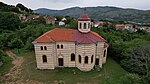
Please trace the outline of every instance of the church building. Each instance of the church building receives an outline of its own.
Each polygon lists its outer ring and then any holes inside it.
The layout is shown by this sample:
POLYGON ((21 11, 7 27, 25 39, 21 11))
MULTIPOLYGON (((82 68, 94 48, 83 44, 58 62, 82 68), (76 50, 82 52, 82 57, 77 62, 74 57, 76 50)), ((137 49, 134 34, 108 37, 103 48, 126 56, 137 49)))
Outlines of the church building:
POLYGON ((82 71, 89 71, 93 69, 95 65, 96 65, 102 68, 102 66, 105 62, 106 64, 107 52, 108 44, 107 44, 105 39, 101 36, 95 32, 92 32, 91 29, 91 20, 87 14, 88 13, 83 13, 78 19, 78 27, 76 30, 72 29, 59 28, 55 28, 45 33, 32 42, 34 44, 35 52, 37 67, 39 69, 54 69, 57 67, 76 67, 82 71))

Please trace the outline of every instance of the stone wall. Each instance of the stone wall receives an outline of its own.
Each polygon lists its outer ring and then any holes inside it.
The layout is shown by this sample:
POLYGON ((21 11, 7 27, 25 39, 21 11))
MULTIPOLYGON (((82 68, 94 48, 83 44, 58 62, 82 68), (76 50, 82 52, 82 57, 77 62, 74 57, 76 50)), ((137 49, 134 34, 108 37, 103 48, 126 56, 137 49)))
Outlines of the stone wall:
POLYGON ((75 42, 58 42, 54 43, 34 43, 35 51, 37 66, 38 69, 54 69, 56 67, 76 67, 80 69, 82 71, 89 71, 93 68, 95 64, 95 60, 98 59, 99 59, 99 66, 102 67, 102 64, 106 63, 107 53, 107 48, 104 48, 104 42, 99 42, 96 44, 75 44, 75 42), (59 58, 63 59, 63 66, 60 66, 59 63, 59 58), (75 54, 75 61, 71 61, 71 54, 75 54), (43 62, 43 58, 42 57, 43 55, 47 56, 47 62, 43 62), (85 63, 85 57, 88 56, 88 63, 85 63), (81 64, 79 61, 79 54, 81 57, 81 64), (92 54, 93 56, 93 61, 91 61, 92 59, 92 54), (43 47, 43 50, 41 50, 41 47, 43 47), (106 52, 104 57, 104 51, 106 52), (45 47, 47 48, 45 51, 45 47))
POLYGON ((54 65, 55 61, 54 57, 55 55, 54 54, 55 44, 53 43, 36 43, 34 44, 35 50, 36 60, 37 64, 37 68, 40 69, 54 69, 54 67, 55 63, 54 65), (43 58, 42 57, 44 54, 47 58, 47 62, 43 62, 43 58), (44 46, 46 46, 47 50, 44 49, 44 46), (43 50, 41 50, 41 47, 43 47, 43 50))
POLYGON ((104 42, 98 42, 96 48, 96 58, 100 59, 99 60, 99 66, 102 67, 103 61, 104 49, 104 42))
POLYGON ((94 44, 80 44, 76 45, 76 57, 77 61, 76 59, 77 66, 80 70, 85 71, 90 71, 94 66, 95 62, 94 58, 95 60, 95 55, 96 45, 94 44), (86 56, 88 56, 88 64, 85 64, 85 61, 84 63, 85 59, 86 56), (79 61, 79 54, 81 57, 81 64, 79 61), (91 64, 91 58, 93 54, 93 61, 91 64))
POLYGON ((64 67, 75 67, 75 61, 71 61, 71 55, 72 53, 75 54, 75 43, 73 42, 56 42, 56 48, 58 44, 60 46, 59 50, 57 47, 56 52, 57 53, 56 56, 57 57, 56 60, 57 60, 56 63, 56 67, 58 67, 58 58, 63 58, 64 63, 64 67), (61 48, 61 45, 63 45, 63 48, 61 48))

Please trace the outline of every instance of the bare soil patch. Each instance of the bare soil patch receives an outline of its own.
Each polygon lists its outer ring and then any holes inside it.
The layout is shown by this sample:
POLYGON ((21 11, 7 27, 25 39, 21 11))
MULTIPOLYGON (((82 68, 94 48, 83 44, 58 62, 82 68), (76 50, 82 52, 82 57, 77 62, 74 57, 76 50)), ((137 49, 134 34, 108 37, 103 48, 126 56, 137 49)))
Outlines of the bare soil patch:
POLYGON ((44 83, 32 80, 24 80, 22 75, 21 74, 22 66, 21 66, 24 61, 24 58, 22 57, 20 57, 15 54, 10 50, 7 50, 6 52, 8 55, 9 56, 13 59, 12 64, 14 65, 10 70, 8 73, 1 77, 0 76, 1 81, 5 81, 4 82, 3 84, 42 84, 44 83))

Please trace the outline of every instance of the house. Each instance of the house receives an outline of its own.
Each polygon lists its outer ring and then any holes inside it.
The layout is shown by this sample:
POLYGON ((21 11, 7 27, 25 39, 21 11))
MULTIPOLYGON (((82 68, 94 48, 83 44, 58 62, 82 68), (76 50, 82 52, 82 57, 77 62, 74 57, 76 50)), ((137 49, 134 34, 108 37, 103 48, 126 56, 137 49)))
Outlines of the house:
POLYGON ((92 32, 91 29, 91 20, 87 14, 85 13, 83 13, 78 19, 78 27, 76 30, 72 29, 68 29, 58 28, 53 29, 45 33, 36 39, 32 42, 34 44, 35 52, 37 67, 39 69, 54 69, 57 67, 76 67, 82 71, 89 71, 93 69, 95 67, 93 66, 98 66, 102 68, 102 65, 106 63, 107 53, 107 49, 109 45, 107 44, 105 39, 101 36, 95 32, 92 32))
POLYGON ((61 21, 59 22, 59 26, 64 26, 65 24, 65 22, 61 21))
POLYGON ((118 30, 132 30, 133 29, 133 25, 131 24, 117 24, 115 26, 117 31, 118 30))
POLYGON ((54 25, 55 23, 55 17, 51 16, 44 16, 44 18, 46 22, 46 24, 50 24, 54 25))
POLYGON ((40 16, 38 15, 31 15, 27 16, 27 17, 25 21, 26 21, 34 20, 40 18, 40 16))
POLYGON ((100 23, 98 22, 94 22, 94 27, 99 27, 100 23))
POLYGON ((131 24, 125 24, 125 29, 130 30, 134 29, 133 28, 133 25, 131 24))
POLYGON ((144 31, 145 29, 149 34, 150 32, 150 27, 144 27, 144 31))
POLYGON ((113 23, 109 22, 97 21, 99 22, 95 21, 94 23, 94 27, 99 27, 97 28, 102 27, 105 25, 113 25, 111 24, 113 23))
POLYGON ((61 22, 62 21, 66 21, 67 19, 66 18, 62 18, 61 22))

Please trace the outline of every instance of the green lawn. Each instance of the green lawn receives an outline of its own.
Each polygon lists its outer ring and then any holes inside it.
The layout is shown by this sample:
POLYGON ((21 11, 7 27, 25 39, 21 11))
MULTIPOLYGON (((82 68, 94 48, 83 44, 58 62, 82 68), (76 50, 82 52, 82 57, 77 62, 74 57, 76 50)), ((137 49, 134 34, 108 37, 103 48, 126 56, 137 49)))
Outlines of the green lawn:
POLYGON ((120 77, 126 75, 124 74, 128 74, 127 73, 124 69, 120 67, 120 65, 116 63, 113 59, 109 58, 108 57, 107 62, 103 67, 101 71, 96 71, 96 70, 88 72, 83 72, 79 70, 76 68, 58 68, 54 70, 36 70, 36 64, 35 57, 33 52, 29 52, 31 53, 27 53, 21 54, 25 59, 24 63, 22 65, 23 67, 22 74, 24 77, 24 79, 36 80, 37 81, 44 82, 48 84, 54 83, 54 81, 63 81, 67 84, 78 84, 76 83, 82 84, 80 83, 89 84, 114 84, 118 83, 120 77))

